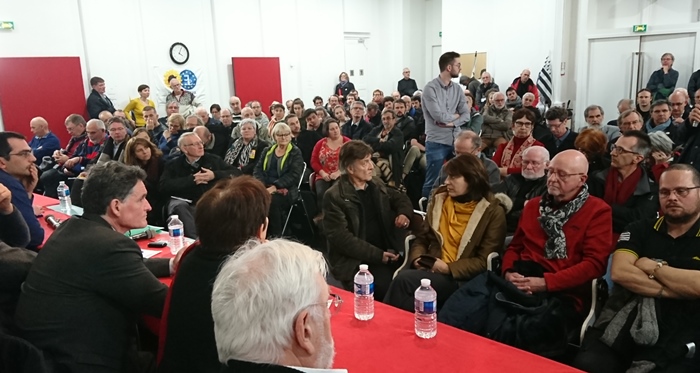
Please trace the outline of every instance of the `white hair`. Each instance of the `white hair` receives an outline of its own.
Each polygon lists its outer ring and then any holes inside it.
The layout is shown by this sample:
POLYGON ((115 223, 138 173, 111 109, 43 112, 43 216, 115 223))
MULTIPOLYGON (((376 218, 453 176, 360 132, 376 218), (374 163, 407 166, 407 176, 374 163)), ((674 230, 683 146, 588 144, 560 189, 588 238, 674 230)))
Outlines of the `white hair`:
MULTIPOLYGON (((310 306, 317 304, 323 290, 317 279, 320 274, 324 279, 327 273, 327 264, 321 253, 302 244, 283 239, 277 239, 261 243, 250 240, 223 264, 213 286, 211 309, 214 323, 215 338, 220 362, 225 363, 229 360, 234 359, 260 363, 269 363, 278 364, 284 355, 284 351, 291 346, 294 333, 294 323, 298 313, 310 306)), ((315 312, 309 310, 313 318, 315 312)))
POLYGON ((86 127, 92 125, 90 124, 94 124, 96 125, 98 129, 105 130, 106 130, 106 126, 104 122, 102 120, 96 119, 91 119, 86 123, 86 127))
POLYGON ((196 138, 201 141, 201 140, 197 134, 193 132, 184 132, 179 138, 177 143, 179 148, 182 148, 182 144, 186 138, 194 136, 194 137, 198 137, 196 138))
POLYGON ((529 153, 533 151, 539 153, 541 159, 545 162, 549 162, 550 160, 550 155, 549 151, 545 148, 541 146, 534 145, 534 146, 527 147, 527 148, 523 150, 522 155, 523 158, 529 153))
POLYGON ((194 112, 196 114, 204 113, 208 115, 208 114, 207 110, 203 107, 197 107, 194 112))
POLYGON ((271 132, 271 136, 274 138, 277 134, 278 132, 282 131, 291 132, 291 128, 285 123, 283 122, 280 122, 276 123, 271 132))
POLYGON ((528 92, 523 95, 523 99, 526 99, 524 98, 528 96, 532 97, 533 101, 534 100, 535 96, 532 92, 528 92))

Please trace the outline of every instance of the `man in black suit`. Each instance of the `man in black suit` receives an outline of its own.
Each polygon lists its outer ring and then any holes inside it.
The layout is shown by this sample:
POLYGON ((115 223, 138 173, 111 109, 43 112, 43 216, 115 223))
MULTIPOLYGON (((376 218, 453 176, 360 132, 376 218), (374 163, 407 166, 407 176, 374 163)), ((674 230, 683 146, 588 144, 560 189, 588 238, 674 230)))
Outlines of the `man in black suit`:
POLYGON ((241 175, 241 171, 224 162, 222 158, 205 152, 202 140, 194 132, 187 132, 182 134, 178 140, 178 146, 183 153, 167 162, 160 180, 160 192, 170 197, 176 197, 171 199, 168 204, 167 215, 176 214, 183 223, 185 236, 192 238, 197 238, 196 227, 194 223, 195 206, 200 197, 207 191, 213 187, 216 181, 233 176, 241 175))
POLYGON ((362 140, 372 129, 372 125, 364 120, 365 106, 361 101, 355 101, 352 106, 350 111, 351 113, 351 119, 343 125, 342 130, 341 128, 342 135, 354 140, 362 140))
POLYGON ((567 126, 569 119, 568 113, 566 109, 562 107, 551 107, 545 114, 546 121, 551 133, 544 137, 541 140, 545 147, 549 152, 551 159, 560 152, 570 149, 575 149, 574 143, 579 133, 570 130, 567 126))
POLYGON ((110 99, 106 96, 105 92, 106 88, 104 79, 97 77, 92 77, 90 80, 92 90, 87 99, 87 109, 91 119, 99 119, 99 114, 103 111, 107 111, 113 114, 115 109, 110 99))
POLYGON ((124 234, 131 229, 147 226, 147 213, 151 208, 146 198, 145 172, 138 167, 111 161, 92 168, 82 190, 84 216, 70 218, 61 225, 46 243, 34 262, 22 287, 15 320, 22 336, 42 350, 47 361, 55 372, 104 372, 139 371, 138 366, 144 362, 142 353, 136 358, 137 353, 131 344, 136 319, 142 314, 160 317, 168 288, 155 277, 171 275, 173 259, 152 259, 144 261, 140 247, 124 234))

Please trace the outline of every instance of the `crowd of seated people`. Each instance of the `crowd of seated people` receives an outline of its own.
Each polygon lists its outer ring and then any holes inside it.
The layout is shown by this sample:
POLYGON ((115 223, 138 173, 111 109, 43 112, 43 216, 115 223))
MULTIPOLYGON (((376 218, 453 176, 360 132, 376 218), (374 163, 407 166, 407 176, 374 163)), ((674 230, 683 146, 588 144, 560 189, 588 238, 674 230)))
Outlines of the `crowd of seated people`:
MULTIPOLYGON (((93 77, 87 119, 72 113, 64 123, 71 140, 62 145, 51 131, 59 129, 39 116, 31 120, 32 140, 14 132, 0 132, 0 212, 2 244, 38 251, 45 239, 33 201, 34 192, 56 198, 59 181, 84 183, 79 194, 86 216, 56 233, 46 246, 54 255, 12 251, 24 264, 19 272, 25 287, 8 289, 20 303, 16 314, 2 304, 7 327, 43 350, 50 365, 77 369, 87 364, 115 368, 134 365, 123 326, 135 314, 167 315, 159 360, 164 371, 212 371, 219 365, 210 300, 216 276, 224 260, 249 238, 281 237, 293 234, 284 227, 292 205, 305 198, 299 187, 311 192, 319 209, 308 212, 321 230, 315 233, 330 262, 330 273, 348 290, 360 264, 368 264, 375 278, 375 299, 411 311, 413 292, 422 278, 431 278, 438 293, 441 320, 476 333, 490 334, 464 322, 464 305, 474 293, 488 290, 487 255, 495 252, 503 257, 501 285, 531 301, 556 303, 565 318, 562 329, 565 338, 580 326, 591 302, 591 280, 606 276, 613 288, 611 299, 586 338, 574 365, 597 372, 591 361, 614 361, 609 371, 621 371, 641 361, 645 351, 654 352, 650 360, 658 369, 695 362, 677 353, 680 341, 700 341, 696 315, 699 296, 696 239, 699 225, 700 109, 689 104, 698 93, 656 85, 618 103, 618 119, 606 122, 601 104, 592 102, 577 119, 566 108, 539 106, 538 93, 527 68, 503 92, 486 70, 470 92, 452 80, 460 76, 459 54, 447 52, 438 61, 441 73, 419 90, 407 71, 390 97, 375 89, 371 98, 363 101, 345 73, 330 98, 315 97, 310 108, 300 98, 273 104, 264 112, 260 101, 231 97, 227 108, 214 103, 208 110, 172 76, 165 116, 160 117, 144 84, 137 89, 141 95, 120 112, 105 94, 104 79, 93 77), (114 235, 136 225, 164 225, 169 215, 179 215, 188 237, 199 239, 199 244, 172 263, 127 261, 135 247, 114 235), (642 307, 656 307, 657 343, 629 340, 630 298, 636 294, 642 307), (123 255, 95 270, 109 273, 119 266, 139 274, 138 278, 106 277, 91 289, 84 288, 85 261, 96 255, 123 255), (122 251, 91 253, 84 242, 89 230, 98 232, 122 251), (178 273, 166 303, 165 288, 153 282, 154 274, 178 273), (54 327, 70 315, 83 317, 92 330, 103 330, 102 336, 70 323, 54 327), (188 337, 201 334, 200 361, 186 359, 193 353, 188 337), (45 276, 75 270, 60 289, 45 276), (91 294, 83 301, 60 303, 59 294, 91 294), (413 213, 421 195, 428 199, 424 221, 413 213), (102 308, 109 322, 85 315, 84 307, 102 308), (410 233, 416 235, 403 268, 404 238, 410 233), (59 309, 58 314, 41 314, 32 308, 47 304, 59 309), (80 261, 66 248, 86 250, 80 261), (17 240, 10 233, 27 235, 17 240), (28 271, 26 261, 36 262, 28 271), (670 343, 675 354, 666 353, 670 343)), ((533 349, 547 357, 554 350, 533 349)))

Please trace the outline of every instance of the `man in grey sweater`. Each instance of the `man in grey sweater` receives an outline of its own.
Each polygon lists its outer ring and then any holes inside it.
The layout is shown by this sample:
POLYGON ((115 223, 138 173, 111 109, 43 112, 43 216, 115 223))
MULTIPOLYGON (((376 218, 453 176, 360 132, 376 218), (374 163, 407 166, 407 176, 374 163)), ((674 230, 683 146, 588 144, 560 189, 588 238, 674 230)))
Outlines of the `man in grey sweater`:
POLYGON ((425 143, 427 164, 425 181, 422 192, 423 197, 428 197, 434 183, 445 160, 452 156, 454 151, 453 145, 455 134, 459 132, 459 127, 470 119, 470 114, 466 102, 465 96, 460 86, 450 80, 458 77, 461 69, 460 56, 457 52, 446 52, 440 57, 439 62, 440 73, 438 77, 427 83, 422 93, 422 104, 425 121, 426 145, 425 143))

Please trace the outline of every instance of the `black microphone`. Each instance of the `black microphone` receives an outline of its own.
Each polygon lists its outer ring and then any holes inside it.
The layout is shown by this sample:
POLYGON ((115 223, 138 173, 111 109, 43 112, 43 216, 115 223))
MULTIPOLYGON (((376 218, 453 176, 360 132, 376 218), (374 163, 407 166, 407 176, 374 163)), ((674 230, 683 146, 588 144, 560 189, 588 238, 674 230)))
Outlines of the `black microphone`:
POLYGON ((157 231, 150 229, 147 230, 138 234, 128 235, 129 238, 133 240, 150 239, 159 233, 157 231))
POLYGON ((45 216, 45 221, 49 226, 55 230, 56 229, 62 224, 62 221, 54 216, 52 215, 49 215, 45 216))

